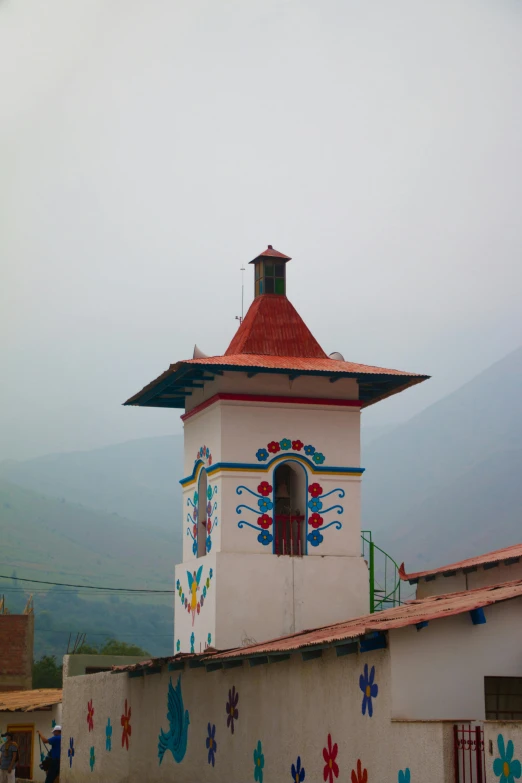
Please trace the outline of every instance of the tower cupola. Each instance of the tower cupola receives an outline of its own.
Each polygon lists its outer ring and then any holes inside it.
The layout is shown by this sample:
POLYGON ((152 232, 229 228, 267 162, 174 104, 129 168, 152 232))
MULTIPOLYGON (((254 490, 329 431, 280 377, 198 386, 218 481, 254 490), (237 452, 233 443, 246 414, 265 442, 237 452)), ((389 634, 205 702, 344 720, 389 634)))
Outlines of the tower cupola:
POLYGON ((274 249, 272 245, 268 245, 267 249, 249 262, 255 266, 255 297, 265 294, 273 294, 286 296, 286 264, 292 258, 274 249))

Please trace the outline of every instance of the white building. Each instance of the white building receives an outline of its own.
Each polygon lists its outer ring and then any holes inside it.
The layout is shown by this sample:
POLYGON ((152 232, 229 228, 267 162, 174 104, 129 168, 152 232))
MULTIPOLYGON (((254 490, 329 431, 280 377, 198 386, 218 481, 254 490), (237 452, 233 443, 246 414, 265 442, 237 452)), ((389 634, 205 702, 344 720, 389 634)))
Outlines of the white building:
POLYGON ((270 247, 254 260, 256 297, 225 355, 178 362, 129 400, 127 404, 184 409, 185 438, 182 523, 185 532, 183 562, 176 567, 175 655, 117 668, 110 672, 66 679, 64 686, 64 749, 72 741, 76 755, 62 758, 61 781, 178 781, 188 783, 212 781, 274 783, 285 780, 366 783, 469 780, 470 771, 509 783, 518 771, 517 754, 522 752, 518 724, 500 730, 494 721, 518 712, 518 689, 522 679, 522 574, 498 567, 505 584, 478 582, 474 591, 456 566, 440 569, 441 576, 400 574, 419 584, 419 600, 395 606, 397 592, 386 593, 391 608, 375 613, 374 580, 361 553, 360 504, 360 416, 363 408, 423 380, 428 376, 356 364, 324 352, 286 297, 286 257, 270 247), (479 741, 473 753, 460 754, 459 743, 479 741), (430 587, 448 583, 446 594, 429 594, 430 587), (484 694, 496 686, 497 710, 484 694), (504 778, 491 776, 501 767, 504 778))

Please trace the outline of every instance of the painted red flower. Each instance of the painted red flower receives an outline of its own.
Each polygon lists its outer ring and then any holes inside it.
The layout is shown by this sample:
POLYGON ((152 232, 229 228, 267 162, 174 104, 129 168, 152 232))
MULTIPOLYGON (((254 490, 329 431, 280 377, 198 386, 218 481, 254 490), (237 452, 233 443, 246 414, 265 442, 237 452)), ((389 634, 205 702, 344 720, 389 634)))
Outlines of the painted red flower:
POLYGON ((193 526, 193 537, 196 538, 197 536, 197 526, 195 523, 193 526))
POLYGON ((275 454, 279 452, 280 450, 280 446, 279 442, 275 441, 271 441, 267 446, 269 452, 275 454))
POLYGON ((272 524, 272 519, 269 515, 265 514, 263 514, 263 515, 259 517, 257 521, 258 525, 264 529, 268 529, 272 524))
POLYGON ((327 747, 323 748, 323 756, 325 763, 323 774, 324 780, 329 782, 327 783, 333 783, 333 777, 337 778, 339 775, 339 768, 336 759, 338 752, 338 746, 336 742, 332 747, 331 735, 329 733, 328 738, 327 747))
POLYGON ((87 709, 87 716, 88 730, 89 732, 93 730, 94 726, 93 719, 94 714, 94 710, 92 702, 92 698, 89 702, 88 700, 87 709))
POLYGON ((125 703, 125 708, 124 713, 121 717, 122 735, 122 747, 126 747, 127 751, 129 748, 129 737, 131 736, 132 730, 130 722, 131 716, 131 708, 128 704, 126 698, 125 703))
POLYGON ((316 498, 322 495, 323 490, 321 486, 317 483, 314 483, 309 486, 308 490, 312 497, 316 498))
POLYGON ((201 606, 199 601, 197 604, 197 613, 198 615, 200 614, 201 606))
POLYGON ((300 451, 303 447, 303 442, 299 440, 296 440, 292 441, 292 449, 295 451, 300 451))
POLYGON ((258 486, 258 491, 261 495, 266 497, 267 496, 272 492, 273 487, 266 481, 262 481, 258 486))
POLYGON ((361 759, 358 759, 357 764, 357 771, 352 770, 351 775, 351 779, 352 783, 367 783, 368 777, 367 769, 362 769, 361 759))
POLYGON ((316 529, 320 527, 323 523, 323 517, 319 514, 315 512, 311 514, 309 518, 309 522, 312 527, 316 529))
POLYGON ((209 519, 207 521, 207 530, 208 534, 210 534, 212 529, 212 521, 213 520, 209 519))
POLYGON ((208 458, 208 464, 209 466, 212 465, 212 455, 210 454, 208 458))

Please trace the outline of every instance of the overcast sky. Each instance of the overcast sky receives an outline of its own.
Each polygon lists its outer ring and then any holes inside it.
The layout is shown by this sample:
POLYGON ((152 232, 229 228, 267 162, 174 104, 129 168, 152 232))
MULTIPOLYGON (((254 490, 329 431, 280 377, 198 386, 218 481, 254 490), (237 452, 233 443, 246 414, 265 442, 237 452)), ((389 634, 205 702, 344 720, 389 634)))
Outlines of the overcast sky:
MULTIPOLYGON (((522 4, 513 0, 139 0, 0 0, 0 203, 1 315, 0 458, 25 458, 53 451, 83 449, 143 436, 180 431, 179 411, 121 408, 121 403, 176 360, 190 357, 195 341, 207 354, 223 353, 236 328, 240 304, 240 267, 270 243, 293 258, 288 269, 288 295, 327 352, 338 350, 349 360, 431 374, 433 379, 363 413, 368 425, 401 421, 429 405, 520 344, 522 157, 522 4)), ((245 274, 247 303, 253 294, 252 267, 245 274)))

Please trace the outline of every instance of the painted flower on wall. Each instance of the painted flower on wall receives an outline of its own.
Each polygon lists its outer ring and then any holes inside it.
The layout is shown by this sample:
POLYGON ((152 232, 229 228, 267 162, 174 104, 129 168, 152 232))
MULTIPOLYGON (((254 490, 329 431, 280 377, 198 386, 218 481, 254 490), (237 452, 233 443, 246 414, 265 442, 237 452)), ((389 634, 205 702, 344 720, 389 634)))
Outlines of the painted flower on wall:
POLYGON ((325 459, 325 457, 322 453, 316 452, 315 452, 312 458, 315 464, 320 464, 324 463, 325 459))
POLYGON ((275 454, 277 454, 280 450, 280 445, 277 441, 273 441, 269 443, 267 447, 269 452, 275 454))
POLYGON ((111 751, 112 747, 112 738, 113 728, 111 724, 110 718, 108 718, 105 735, 106 733, 106 749, 107 751, 111 751))
POLYGON ((273 503, 268 498, 264 497, 258 500, 258 504, 259 508, 262 512, 266 512, 271 510, 273 507, 273 503))
POLYGON ((263 783, 264 756, 262 750, 262 744, 259 739, 257 746, 253 753, 254 763, 254 780, 258 783, 263 783))
POLYGON ((259 494, 265 497, 267 497, 271 493, 273 488, 270 484, 270 483, 266 481, 262 481, 258 486, 258 490, 259 494))
POLYGON ((407 768, 404 770, 399 770, 398 775, 398 783, 410 783, 411 776, 410 774, 410 770, 411 769, 407 768))
POLYGON ((319 546, 323 542, 324 538, 323 536, 318 530, 314 530, 307 535, 307 539, 310 544, 315 547, 319 546))
POLYGON ((333 779, 339 777, 339 767, 336 761, 338 750, 338 746, 336 742, 333 746, 331 736, 329 733, 327 741, 327 746, 323 750, 323 756, 325 764, 323 772, 324 781, 328 783, 333 783, 333 779))
POLYGON ((208 723, 208 735, 206 739, 206 747, 208 751, 208 764, 212 764, 213 768, 215 765, 215 754, 217 750, 217 744, 215 740, 216 726, 208 723))
POLYGON ((178 639, 176 643, 176 651, 179 652, 180 652, 180 639, 178 639))
POLYGON ((303 447, 306 455, 310 456, 314 454, 316 450, 314 446, 310 445, 307 445, 303 447))
POLYGON ((302 441, 298 439, 299 440, 293 440, 292 443, 292 450, 297 451, 301 451, 304 445, 302 441))
POLYGON ((268 531, 264 530, 257 536, 259 542, 265 546, 269 544, 273 541, 273 536, 268 531))
POLYGON ((256 453, 256 457, 258 461, 263 462, 261 461, 266 461, 268 458, 269 454, 267 450, 263 448, 260 448, 256 453))
POLYGON ((94 710, 93 705, 92 700, 88 701, 87 708, 87 714, 88 732, 93 731, 94 727, 93 716, 94 718, 94 710))
POLYGON ((315 482, 310 485, 308 489, 309 494, 313 497, 318 497, 322 494, 323 490, 321 485, 319 483, 315 482))
POLYGON ((227 724, 227 728, 231 728, 231 733, 234 734, 234 721, 238 719, 238 707, 239 695, 234 686, 229 690, 228 695, 228 701, 226 702, 227 724))
POLYGON ((193 653, 195 652, 194 646, 195 640, 195 636, 194 632, 191 633, 190 642, 190 652, 193 653))
POLYGON ((313 512, 318 512, 322 510, 323 505, 322 501, 317 498, 312 498, 308 503, 308 505, 309 509, 313 512))
POLYGON ((506 747, 503 735, 499 734, 497 738, 499 757, 494 759, 493 766, 493 772, 499 779, 499 783, 514 783, 515 778, 520 778, 522 773, 521 761, 513 759, 514 751, 514 745, 512 740, 508 741, 506 747))
POLYGON ((322 516, 317 513, 312 513, 310 516, 308 521, 311 526, 315 529, 316 529, 322 525, 324 520, 322 516))
POLYGON ((94 746, 91 746, 90 751, 89 765, 90 765, 91 772, 93 772, 95 764, 96 759, 95 756, 95 751, 94 746))
POLYGON ((210 646, 212 642, 212 636, 210 632, 209 632, 207 636, 207 645, 210 646))
POLYGON ((351 783, 367 783, 368 777, 367 769, 362 769, 362 764, 360 759, 358 759, 357 764, 356 770, 352 770, 351 775, 351 783))
POLYGON ((292 444, 290 439, 285 438, 280 441, 280 446, 282 450, 288 450, 290 449, 292 444))
POLYGON ((132 728, 130 723, 131 717, 131 708, 128 704, 126 698, 124 712, 121 717, 122 735, 122 747, 126 747, 127 751, 129 748, 129 738, 132 732, 132 728))
POLYGON ((373 706, 372 699, 377 697, 378 693, 378 687, 376 683, 374 683, 375 675, 375 667, 373 666, 368 674, 368 664, 364 664, 364 673, 360 675, 359 686, 363 693, 362 708, 362 714, 365 715, 367 709, 369 717, 372 717, 373 713, 373 706))
POLYGON ((296 763, 291 765, 291 774, 293 783, 302 783, 305 779, 305 769, 301 765, 301 759, 298 755, 296 763))
POLYGON ((70 767, 72 767, 73 758, 75 754, 74 741, 73 737, 70 737, 69 747, 67 753, 68 754, 69 762, 70 767))
POLYGON ((263 516, 258 517, 257 524, 261 527, 266 530, 267 529, 272 525, 272 517, 266 514, 261 515, 263 516))

